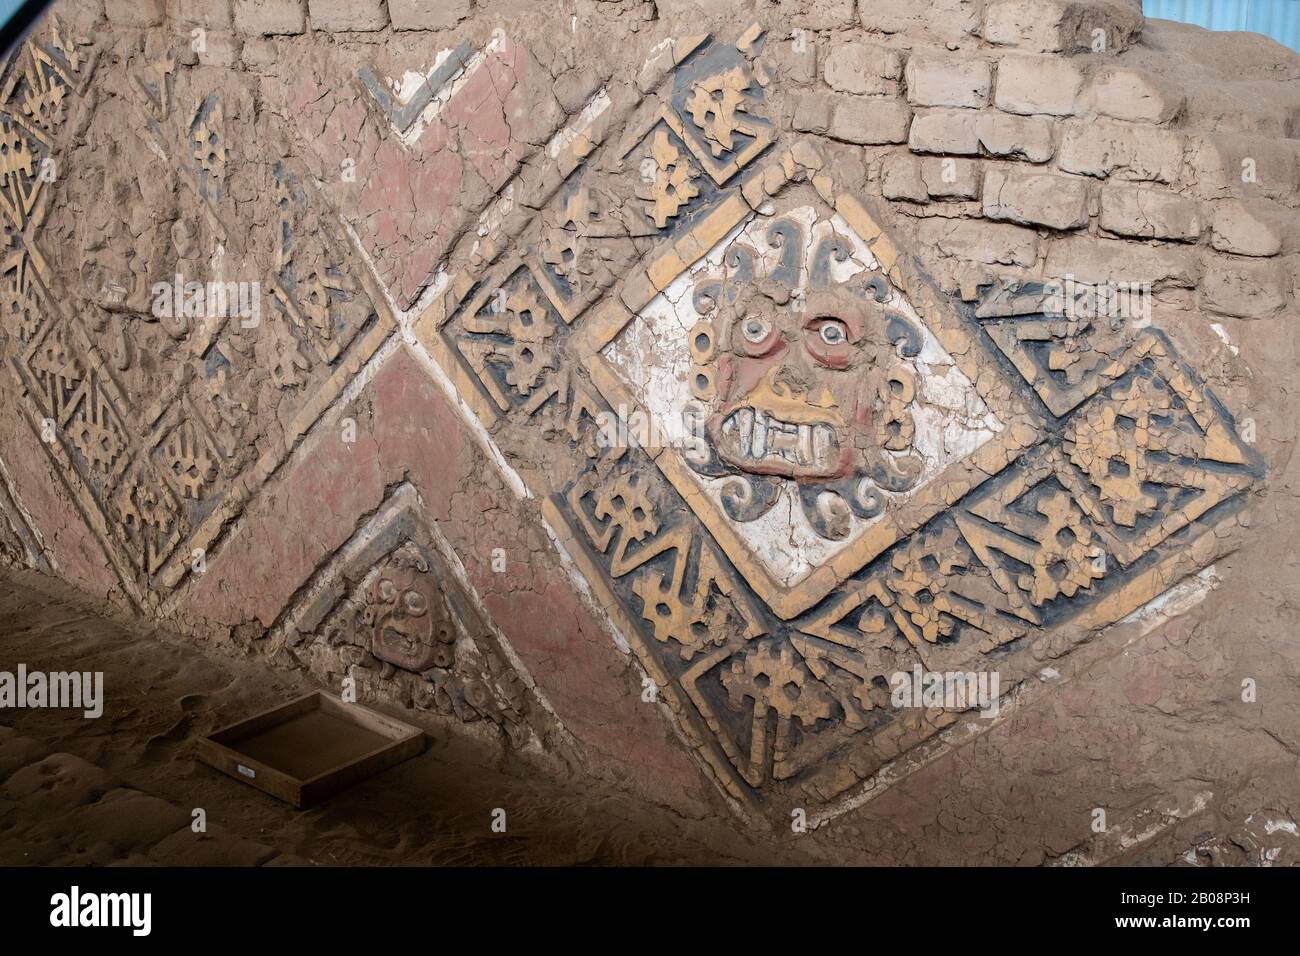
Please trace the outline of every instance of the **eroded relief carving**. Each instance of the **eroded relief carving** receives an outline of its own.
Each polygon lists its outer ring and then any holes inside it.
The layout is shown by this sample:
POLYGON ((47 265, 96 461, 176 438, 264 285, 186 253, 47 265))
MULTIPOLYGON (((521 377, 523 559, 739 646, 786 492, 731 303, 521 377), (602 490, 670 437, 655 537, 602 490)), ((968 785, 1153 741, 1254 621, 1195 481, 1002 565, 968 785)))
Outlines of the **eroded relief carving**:
POLYGON ((454 627, 441 584, 430 572, 430 563, 413 543, 407 542, 376 568, 365 596, 361 623, 369 630, 371 652, 386 664, 417 672, 433 667, 448 668, 454 661, 453 648, 455 640, 454 627))
MULTIPOLYGON (((960 709, 889 707, 888 676, 901 670, 998 667, 1008 692, 1087 634, 1131 612, 1192 566, 1216 516, 1234 509, 1261 472, 1232 419, 1156 328, 1050 306, 1048 290, 1013 281, 960 302, 940 294, 924 273, 925 249, 899 250, 869 204, 848 191, 810 141, 780 137, 761 29, 732 42, 705 36, 675 40, 666 75, 573 135, 555 139, 509 186, 509 209, 451 252, 414 333, 509 460, 531 464, 526 478, 548 521, 722 790, 740 804, 781 818, 790 806, 825 807, 959 719, 960 709)), ((292 161, 249 162, 243 150, 261 134, 248 88, 210 89, 169 55, 131 57, 126 74, 104 76, 100 93, 135 105, 139 138, 173 172, 143 174, 126 154, 89 148, 99 120, 82 95, 96 62, 92 46, 54 29, 24 46, 0 96, 0 202, 8 232, 0 305, 5 358, 33 427, 56 423, 50 454, 80 482, 83 503, 137 601, 157 601, 185 582, 191 550, 211 547, 394 326, 336 217, 292 161), (265 293, 261 317, 150 308, 152 283, 179 275, 188 282, 258 281, 265 293), (46 240, 79 252, 76 283, 52 274, 40 252, 46 240), (52 185, 41 178, 42 161, 55 155, 69 167, 52 185), (52 205, 39 233, 33 223, 45 195, 52 205)), ((399 491, 322 569, 275 625, 294 660, 331 682, 348 673, 377 690, 466 721, 491 720, 518 741, 543 730, 534 699, 408 491, 399 491)))
POLYGON ((699 189, 692 183, 695 177, 689 164, 685 162, 681 153, 670 140, 666 131, 660 129, 654 135, 651 150, 651 164, 642 176, 648 181, 644 187, 638 189, 637 196, 647 202, 646 211, 657 228, 663 229, 672 218, 678 215, 682 207, 699 194, 699 189))
POLYGON ((5 360, 28 399, 33 428, 49 433, 44 444, 81 498, 132 601, 158 604, 189 576, 194 558, 214 543, 292 445, 347 383, 353 362, 374 352, 394 327, 357 275, 341 225, 288 161, 268 165, 247 162, 249 143, 265 138, 249 92, 238 84, 213 92, 170 51, 132 55, 95 75, 94 96, 85 95, 99 58, 88 39, 72 37, 53 16, 10 62, 0 103, 0 200, 12 239, 6 255, 1 316, 5 360), (42 248, 75 249, 78 263, 64 276, 47 267, 42 248), (123 117, 135 117, 133 136, 121 136, 123 117))
POLYGON ((54 571, 45 553, 41 533, 29 522, 29 517, 19 501, 5 463, 0 459, 0 565, 23 568, 32 568, 48 573, 54 571))
POLYGON ((1207 533, 1201 518, 1250 487, 1260 467, 1227 416, 1154 328, 1051 303, 1051 290, 1010 281, 967 302, 941 297, 911 256, 902 255, 863 201, 839 188, 832 169, 808 142, 779 142, 767 117, 762 31, 750 31, 734 47, 709 37, 684 45, 666 104, 581 161, 496 260, 467 266, 420 339, 454 370, 458 389, 509 454, 516 436, 556 414, 578 428, 544 430, 554 450, 545 513, 725 792, 779 818, 788 806, 826 806, 957 720, 961 709, 891 707, 888 678, 898 671, 997 668, 1008 693, 1039 668, 1034 649, 1064 654, 1083 635, 1151 599, 1155 582, 1186 567, 1186 536, 1207 533), (558 280, 578 268, 580 215, 590 197, 601 197, 599 245, 615 279, 584 294, 558 280), (589 421, 618 422, 627 432, 593 441, 589 421))
POLYGON ((469 723, 484 721, 499 726, 516 748, 532 744, 548 733, 550 717, 535 702, 534 692, 510 662, 495 631, 466 584, 454 552, 425 524, 414 488, 403 483, 316 575, 302 598, 285 610, 272 632, 271 641, 283 641, 293 659, 333 686, 346 675, 356 680, 359 692, 399 698, 414 707, 469 723))

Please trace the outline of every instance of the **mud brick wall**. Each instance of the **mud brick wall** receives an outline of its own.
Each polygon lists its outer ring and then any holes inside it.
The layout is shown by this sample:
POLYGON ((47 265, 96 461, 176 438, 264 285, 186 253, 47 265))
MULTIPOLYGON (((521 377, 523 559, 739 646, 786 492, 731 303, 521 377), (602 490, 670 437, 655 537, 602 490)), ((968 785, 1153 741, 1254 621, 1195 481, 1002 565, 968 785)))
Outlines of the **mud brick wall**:
POLYGON ((6 225, 0 335, 0 546, 6 561, 39 569, 193 639, 407 708, 436 731, 474 733, 510 751, 605 776, 693 815, 724 804, 749 819, 842 821, 848 841, 941 861, 993 851, 975 839, 944 850, 959 793, 983 786, 982 812, 1052 836, 1020 840, 1005 826, 996 852, 1011 862, 1078 853, 1088 806, 1159 807, 1165 821, 1265 804, 1213 770, 1234 751, 1277 770, 1300 746, 1296 697, 1295 314, 1300 281, 1300 57, 1262 38, 1144 20, 1136 1, 568 0, 64 0, 9 60, 0 92, 0 192, 6 225), (897 675, 923 671, 998 675, 996 718, 951 705, 898 706, 897 675), (1149 752, 1157 726, 1198 746, 1149 752))

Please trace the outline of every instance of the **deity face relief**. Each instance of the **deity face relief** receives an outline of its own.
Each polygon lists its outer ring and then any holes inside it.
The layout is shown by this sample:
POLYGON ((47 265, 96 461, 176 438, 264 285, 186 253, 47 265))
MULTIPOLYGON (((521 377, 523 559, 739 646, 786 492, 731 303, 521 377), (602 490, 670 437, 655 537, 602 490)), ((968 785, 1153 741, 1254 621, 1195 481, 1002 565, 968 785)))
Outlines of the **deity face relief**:
POLYGON ((442 591, 428 571, 428 564, 413 548, 407 547, 399 550, 379 572, 371 584, 366 596, 365 620, 370 629, 372 653, 381 660, 417 673, 432 667, 449 667, 453 661, 454 629, 442 591))
POLYGON ((693 473, 684 487, 692 505, 714 511, 762 562, 786 580, 796 580, 846 542, 880 522, 926 479, 938 473, 972 429, 949 428, 949 421, 972 413, 946 404, 965 379, 958 376, 903 294, 847 224, 807 206, 758 216, 717 245, 701 265, 678 277, 674 288, 652 302, 604 351, 669 437, 678 439, 669 459, 693 473), (787 526, 795 548, 806 546, 817 553, 787 570, 779 555, 787 526), (935 384, 938 404, 926 393, 935 384))
POLYGON ((842 291, 827 290, 809 293, 801 308, 789 308, 764 290, 749 288, 722 310, 715 326, 719 348, 716 364, 717 402, 707 427, 718 458, 740 471, 805 481, 830 481, 846 477, 859 470, 873 428, 874 409, 883 378, 885 314, 874 301, 842 291))

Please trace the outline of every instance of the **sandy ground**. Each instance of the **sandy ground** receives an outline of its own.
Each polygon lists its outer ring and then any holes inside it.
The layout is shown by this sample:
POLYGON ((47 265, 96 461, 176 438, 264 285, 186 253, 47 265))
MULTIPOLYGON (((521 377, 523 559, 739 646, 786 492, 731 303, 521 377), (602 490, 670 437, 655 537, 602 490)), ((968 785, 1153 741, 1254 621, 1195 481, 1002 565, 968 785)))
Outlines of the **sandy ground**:
MULTIPOLYGON (((50 577, 0 570, 0 669, 104 671, 107 705, 99 720, 61 709, 0 709, 0 864, 340 864, 583 865, 961 864, 992 865, 1283 865, 1300 863, 1300 803, 1296 797, 1300 716, 1290 678, 1297 629, 1255 626, 1230 588, 1212 590, 1176 616, 1138 614, 1057 663, 1056 687, 1030 688, 1014 714, 975 739, 873 791, 859 806, 803 835, 746 826, 724 809, 693 819, 595 780, 552 772, 464 737, 430 737, 427 752, 302 812, 197 761, 194 740, 312 689, 298 677, 109 615, 50 577), (1260 676, 1260 701, 1246 704, 1238 697, 1242 674, 1260 676), (493 809, 507 810, 507 832, 491 832, 493 809), (195 808, 206 812, 207 834, 190 830, 195 808), (1108 819, 1104 833, 1092 828, 1100 808, 1108 819)), ((1283 613, 1294 622, 1295 557, 1280 555, 1250 575, 1256 615, 1283 613)), ((1228 558, 1217 565, 1227 577, 1241 579, 1228 558)))
POLYGON ((689 820, 588 780, 555 781, 521 760, 502 762, 473 741, 430 738, 427 752, 302 812, 201 764, 192 753, 196 738, 311 689, 286 676, 241 661, 208 657, 200 648, 106 618, 51 580, 4 571, 0 579, 0 669, 104 671, 107 703, 102 717, 92 720, 73 710, 0 709, 0 864, 137 863, 286 864, 753 864, 806 862, 804 854, 740 830, 732 819, 689 820), (209 833, 201 837, 189 828, 195 807, 205 810, 209 833), (490 814, 498 806, 507 810, 507 831, 493 834, 490 814))

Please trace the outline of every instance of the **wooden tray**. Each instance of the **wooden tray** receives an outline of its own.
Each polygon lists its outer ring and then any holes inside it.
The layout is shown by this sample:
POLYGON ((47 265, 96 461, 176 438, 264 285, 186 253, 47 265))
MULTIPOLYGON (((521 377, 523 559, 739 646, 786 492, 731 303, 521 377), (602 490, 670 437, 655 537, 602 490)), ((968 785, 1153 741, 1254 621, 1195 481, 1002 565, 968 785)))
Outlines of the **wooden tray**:
POLYGON ((346 704, 336 697, 317 691, 230 726, 198 741, 198 756, 203 762, 300 809, 423 752, 426 740, 421 730, 357 704, 346 704))

